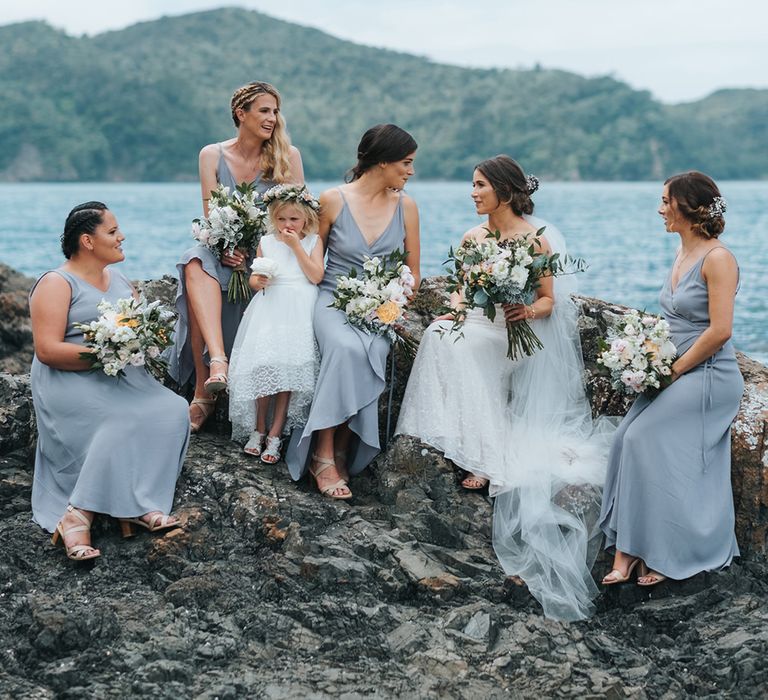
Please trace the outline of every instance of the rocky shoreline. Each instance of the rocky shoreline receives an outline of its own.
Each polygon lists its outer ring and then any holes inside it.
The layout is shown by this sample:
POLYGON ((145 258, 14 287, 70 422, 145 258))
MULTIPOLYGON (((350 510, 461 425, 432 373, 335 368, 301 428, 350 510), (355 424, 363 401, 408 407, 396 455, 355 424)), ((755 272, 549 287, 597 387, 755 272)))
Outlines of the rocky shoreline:
MULTIPOLYGON (((185 529, 123 541, 114 522, 99 519, 93 535, 104 555, 93 565, 71 564, 29 520, 34 424, 27 377, 16 369, 0 376, 0 696, 18 698, 229 698, 360 697, 383 698, 609 697, 764 696, 768 681, 768 568, 765 557, 768 520, 767 453, 768 369, 743 357, 739 359, 748 387, 734 431, 734 492, 738 516, 737 530, 744 557, 727 570, 644 590, 631 585, 604 590, 593 619, 571 625, 544 619, 534 598, 499 569, 490 545, 491 502, 481 494, 460 492, 454 466, 413 439, 400 437, 354 484, 356 497, 350 504, 321 498, 307 482, 292 483, 283 464, 258 465, 227 439, 223 422, 194 437, 175 498, 185 529)), ((627 407, 594 372, 594 342, 618 308, 592 299, 579 299, 588 384, 594 411, 614 413, 627 407)), ((23 364, 26 356, 10 351, 15 342, 24 353, 25 294, 8 288, 9 275, 0 267, 0 308, 16 308, 0 328, 0 361, 23 364)), ((409 328, 417 337, 443 296, 440 280, 431 279, 422 287, 409 328)), ((147 285, 148 295, 166 298, 173 285, 168 279, 147 285)), ((393 406, 396 411, 408 368, 399 359, 393 406)))

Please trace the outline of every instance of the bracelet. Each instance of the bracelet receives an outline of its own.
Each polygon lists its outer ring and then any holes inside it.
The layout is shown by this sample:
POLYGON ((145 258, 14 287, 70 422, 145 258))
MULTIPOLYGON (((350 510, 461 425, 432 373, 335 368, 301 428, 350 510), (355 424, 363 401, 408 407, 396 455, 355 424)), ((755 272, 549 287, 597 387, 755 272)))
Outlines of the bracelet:
POLYGON ((534 304, 532 304, 525 308, 527 308, 527 310, 530 310, 530 317, 526 312, 526 317, 532 320, 534 320, 536 316, 536 311, 533 305, 534 304))

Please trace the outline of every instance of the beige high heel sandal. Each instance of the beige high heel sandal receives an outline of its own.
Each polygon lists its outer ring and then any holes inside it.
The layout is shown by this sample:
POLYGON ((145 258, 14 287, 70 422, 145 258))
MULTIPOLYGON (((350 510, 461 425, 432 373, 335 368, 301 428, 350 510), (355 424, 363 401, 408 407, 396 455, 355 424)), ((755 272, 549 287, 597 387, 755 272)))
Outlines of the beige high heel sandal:
POLYGON ((65 548, 66 556, 70 559, 76 561, 84 561, 97 558, 101 555, 100 551, 89 544, 77 544, 70 546, 66 546, 65 537, 72 533, 90 531, 91 527, 91 521, 79 510, 68 504, 66 511, 72 513, 85 524, 71 527, 65 530, 61 520, 57 525, 51 539, 52 544, 55 546, 60 539, 65 548))
POLYGON ((628 567, 626 575, 622 574, 620 570, 614 568, 607 574, 603 578, 601 581, 602 585, 613 585, 628 582, 635 568, 641 560, 639 558, 635 558, 628 567))
POLYGON ((190 404, 190 410, 192 406, 197 406, 202 415, 199 421, 195 422, 192 419, 190 414, 190 429, 192 433, 197 433, 202 427, 210 416, 214 413, 215 410, 216 398, 193 398, 190 404))
POLYGON ((348 487, 347 482, 341 479, 325 487, 321 487, 318 481, 318 476, 328 469, 335 466, 335 461, 330 459, 322 458, 313 453, 312 458, 313 464, 321 465, 319 469, 314 469, 310 466, 309 470, 315 481, 319 491, 324 496, 339 500, 348 500, 352 498, 352 493, 348 487), (334 491, 345 489, 347 492, 340 495, 334 495, 334 491))
MULTIPOLYGON (((228 385, 228 375, 221 372, 210 374, 209 378, 205 381, 204 386, 205 391, 213 394, 225 390, 228 385)), ((228 358, 225 356, 217 356, 209 358, 209 366, 216 362, 221 364, 228 365, 228 358)))
POLYGON ((125 538, 133 536, 133 525, 138 525, 146 529, 151 532, 156 532, 164 530, 182 527, 180 519, 176 516, 172 515, 167 515, 158 511, 145 515, 150 515, 149 520, 145 520, 140 517, 136 518, 119 518, 122 535, 125 538))

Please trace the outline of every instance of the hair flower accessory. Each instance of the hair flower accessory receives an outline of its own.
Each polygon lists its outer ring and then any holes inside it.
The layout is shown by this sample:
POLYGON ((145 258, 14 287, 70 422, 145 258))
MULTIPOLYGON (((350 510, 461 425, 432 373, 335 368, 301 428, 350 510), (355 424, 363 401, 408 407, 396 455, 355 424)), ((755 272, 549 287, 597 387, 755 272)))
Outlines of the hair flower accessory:
POLYGON ((264 193, 261 200, 264 205, 268 206, 274 202, 279 201, 289 203, 293 202, 307 206, 317 212, 320 210, 320 203, 309 191, 304 185, 286 184, 280 184, 271 188, 264 193))
POLYGON ((540 182, 538 178, 534 175, 530 174, 526 177, 526 186, 527 194, 531 195, 538 190, 540 182))
POLYGON ((727 209, 727 202, 722 196, 716 196, 708 208, 708 218, 713 219, 723 216, 727 209))

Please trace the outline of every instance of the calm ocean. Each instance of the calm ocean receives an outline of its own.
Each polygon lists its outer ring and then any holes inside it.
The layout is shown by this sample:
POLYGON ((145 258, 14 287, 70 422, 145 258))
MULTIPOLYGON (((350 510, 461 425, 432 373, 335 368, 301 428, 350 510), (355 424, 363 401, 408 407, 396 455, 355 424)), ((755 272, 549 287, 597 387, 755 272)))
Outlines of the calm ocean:
MULTIPOLYGON (((0 210, 6 212, 0 221, 0 260, 33 277, 61 263, 58 239, 67 212, 75 204, 92 199, 104 201, 115 213, 126 236, 123 272, 133 279, 175 274, 175 260, 192 242, 189 231, 191 219, 200 214, 200 196, 197 184, 39 183, 0 184, 0 210)), ((536 195, 536 214, 556 224, 567 237, 570 253, 585 258, 591 267, 580 278, 580 293, 657 312, 659 289, 674 257, 678 236, 665 233, 657 210, 661 189, 659 183, 543 183, 536 195)), ((727 226, 722 241, 735 252, 742 270, 741 287, 737 300, 734 340, 737 347, 755 358, 768 363, 768 231, 768 182, 725 182, 719 184, 728 203, 727 226)), ((419 204, 422 226, 422 274, 438 274, 450 245, 457 242, 464 231, 479 222, 469 197, 468 183, 415 181, 407 189, 419 204)), ((309 186, 318 193, 331 184, 316 181, 309 186)))

